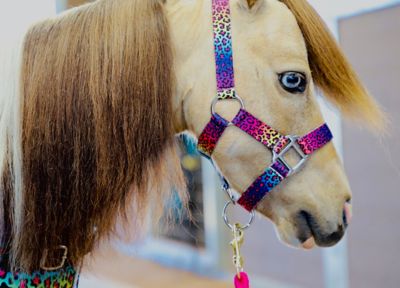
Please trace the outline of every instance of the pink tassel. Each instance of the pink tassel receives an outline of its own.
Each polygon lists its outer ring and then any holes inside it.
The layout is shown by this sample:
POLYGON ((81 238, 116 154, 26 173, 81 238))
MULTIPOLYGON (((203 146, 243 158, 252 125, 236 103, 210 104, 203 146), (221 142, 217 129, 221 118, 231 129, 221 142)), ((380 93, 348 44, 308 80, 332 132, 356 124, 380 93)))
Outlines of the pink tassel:
POLYGON ((248 275, 244 272, 240 272, 240 278, 239 280, 238 275, 235 275, 234 282, 235 288, 249 288, 249 280, 248 275))

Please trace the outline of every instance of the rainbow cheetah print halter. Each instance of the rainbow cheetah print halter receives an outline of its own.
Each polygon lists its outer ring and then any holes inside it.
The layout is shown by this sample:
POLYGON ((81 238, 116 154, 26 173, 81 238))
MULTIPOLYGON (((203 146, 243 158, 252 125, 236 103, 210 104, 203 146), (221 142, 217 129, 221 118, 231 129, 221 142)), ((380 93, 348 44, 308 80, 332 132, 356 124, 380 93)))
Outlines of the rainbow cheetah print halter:
POLYGON ((282 134, 257 118, 244 109, 244 102, 237 94, 235 90, 231 22, 229 0, 212 0, 212 15, 214 38, 217 90, 217 94, 215 99, 212 104, 212 113, 210 122, 208 123, 198 139, 198 149, 200 153, 210 159, 219 140, 223 135, 228 126, 235 127, 243 131, 272 151, 273 155, 273 163, 265 169, 264 173, 255 179, 253 183, 243 192, 240 198, 235 201, 249 211, 252 211, 262 199, 285 179, 294 173, 298 172, 305 163, 309 155, 321 148, 331 141, 333 137, 328 125, 324 124, 302 137, 291 136, 291 135, 286 136, 282 134), (239 101, 242 107, 234 119, 230 122, 214 112, 214 106, 217 101, 224 101, 226 100, 235 100, 239 101), (290 150, 294 150, 298 155, 300 160, 296 165, 292 166, 287 163, 284 157, 290 150))

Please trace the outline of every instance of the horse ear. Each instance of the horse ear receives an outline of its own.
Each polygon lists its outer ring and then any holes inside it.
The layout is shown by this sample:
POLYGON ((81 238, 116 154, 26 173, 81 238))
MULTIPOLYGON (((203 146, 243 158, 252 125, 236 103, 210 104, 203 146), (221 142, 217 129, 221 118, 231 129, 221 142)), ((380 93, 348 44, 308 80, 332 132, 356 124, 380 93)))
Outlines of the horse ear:
POLYGON ((245 7, 243 8, 250 9, 250 11, 253 7, 257 6, 256 4, 260 2, 262 2, 265 0, 243 0, 239 2, 240 6, 245 7))
POLYGON ((255 5, 258 0, 247 0, 248 5, 250 9, 255 5))

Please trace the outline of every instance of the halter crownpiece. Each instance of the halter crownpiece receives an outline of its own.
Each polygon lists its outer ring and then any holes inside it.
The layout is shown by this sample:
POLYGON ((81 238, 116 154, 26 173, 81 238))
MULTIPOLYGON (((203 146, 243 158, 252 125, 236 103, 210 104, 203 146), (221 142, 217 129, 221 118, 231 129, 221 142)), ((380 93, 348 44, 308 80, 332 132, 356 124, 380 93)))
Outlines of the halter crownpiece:
POLYGON ((286 178, 300 170, 311 154, 331 141, 333 137, 331 132, 326 123, 302 137, 288 135, 286 136, 259 120, 245 109, 244 101, 238 96, 235 90, 233 60, 232 40, 231 33, 231 22, 229 0, 213 0, 212 5, 212 13, 214 37, 217 89, 217 95, 211 105, 211 119, 199 137, 198 142, 198 150, 205 156, 210 159, 217 144, 228 126, 234 126, 245 132, 249 135, 272 151, 273 155, 273 159, 272 164, 265 169, 264 173, 257 178, 246 190, 236 202, 249 211, 255 209, 257 205, 271 190, 282 182, 286 178), (218 101, 228 100, 227 99, 239 101, 241 105, 241 109, 231 122, 225 119, 214 111, 215 106, 218 101), (295 151, 300 159, 296 165, 292 166, 285 161, 285 155, 291 150, 295 151))

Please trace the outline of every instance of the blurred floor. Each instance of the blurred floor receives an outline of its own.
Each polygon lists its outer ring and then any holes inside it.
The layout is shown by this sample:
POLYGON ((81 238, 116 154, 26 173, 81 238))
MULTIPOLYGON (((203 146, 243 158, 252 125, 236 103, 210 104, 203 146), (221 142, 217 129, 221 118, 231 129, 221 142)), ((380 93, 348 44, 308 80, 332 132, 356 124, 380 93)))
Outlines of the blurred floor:
POLYGON ((137 259, 122 254, 109 246, 96 253, 92 260, 87 261, 81 275, 79 288, 140 288, 206 288, 223 288, 232 287, 231 283, 208 279, 197 276, 191 273, 164 267, 146 260, 137 259))

